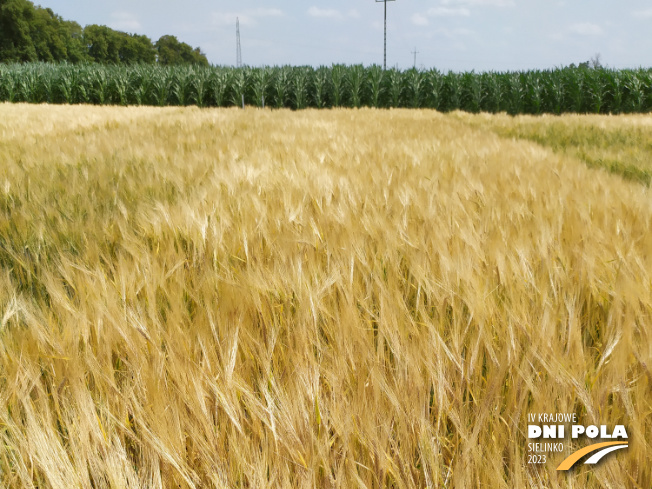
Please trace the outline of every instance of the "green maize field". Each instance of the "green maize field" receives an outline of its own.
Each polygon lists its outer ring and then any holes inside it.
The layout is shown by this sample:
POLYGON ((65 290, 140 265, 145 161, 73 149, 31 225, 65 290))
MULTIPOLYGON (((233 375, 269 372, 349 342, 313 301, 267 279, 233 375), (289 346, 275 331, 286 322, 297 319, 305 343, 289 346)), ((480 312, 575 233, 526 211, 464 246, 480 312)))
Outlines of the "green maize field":
POLYGON ((73 104, 223 107, 245 105, 285 108, 378 107, 430 108, 435 110, 521 114, 593 113, 598 114, 643 113, 652 111, 652 69, 616 70, 612 69, 564 68, 543 71, 463 73, 411 69, 403 71, 396 69, 383 70, 380 66, 336 65, 314 68, 306 66, 250 67, 241 68, 186 66, 166 67, 147 65, 117 66, 113 65, 30 63, 0 65, 0 101, 15 102, 73 104))

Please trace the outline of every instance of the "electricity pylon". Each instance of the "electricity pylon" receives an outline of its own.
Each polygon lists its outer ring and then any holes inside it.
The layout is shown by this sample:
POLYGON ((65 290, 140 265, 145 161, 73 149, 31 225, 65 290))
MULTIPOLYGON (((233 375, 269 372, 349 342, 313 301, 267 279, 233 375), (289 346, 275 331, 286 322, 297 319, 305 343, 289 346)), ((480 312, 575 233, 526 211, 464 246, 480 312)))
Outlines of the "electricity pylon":
POLYGON ((396 1, 394 0, 374 0, 378 3, 380 2, 384 3, 384 58, 383 69, 386 70, 386 52, 387 30, 387 2, 390 1, 396 1))
POLYGON ((242 57, 241 50, 240 35, 239 22, 239 18, 236 18, 236 65, 239 69, 242 65, 242 57))

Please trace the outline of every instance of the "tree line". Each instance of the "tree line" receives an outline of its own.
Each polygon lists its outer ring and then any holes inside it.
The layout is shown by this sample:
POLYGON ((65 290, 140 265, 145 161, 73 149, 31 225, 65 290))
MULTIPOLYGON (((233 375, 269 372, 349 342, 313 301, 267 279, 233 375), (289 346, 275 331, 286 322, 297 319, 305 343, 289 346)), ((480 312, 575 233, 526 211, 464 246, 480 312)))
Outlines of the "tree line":
POLYGON ((82 28, 77 22, 64 20, 50 9, 36 6, 28 0, 0 0, 0 62, 30 62, 35 61, 80 63, 85 62, 95 62, 105 64, 157 63, 163 65, 192 64, 208 66, 207 58, 199 48, 194 48, 171 35, 164 35, 155 42, 146 36, 121 32, 102 25, 89 25, 82 28))

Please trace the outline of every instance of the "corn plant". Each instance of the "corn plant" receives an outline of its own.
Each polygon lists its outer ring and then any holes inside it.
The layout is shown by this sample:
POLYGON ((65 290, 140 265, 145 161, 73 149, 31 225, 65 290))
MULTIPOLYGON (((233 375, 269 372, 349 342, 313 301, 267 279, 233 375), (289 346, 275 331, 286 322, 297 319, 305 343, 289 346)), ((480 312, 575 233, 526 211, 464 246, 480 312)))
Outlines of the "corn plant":
POLYGON ((91 94, 90 77, 87 71, 83 69, 81 70, 76 70, 72 71, 73 89, 73 94, 72 96, 74 103, 80 104, 86 104, 90 103, 91 94))
POLYGON ((461 86, 462 90, 462 108, 470 112, 480 112, 483 101, 483 91, 480 77, 473 72, 462 74, 461 86))
POLYGON ((645 95, 643 82, 640 77, 636 76, 636 73, 631 71, 626 73, 625 82, 625 86, 627 90, 628 98, 628 111, 633 112, 643 112, 645 107, 645 95))
POLYGON ((117 104, 122 105, 127 105, 128 95, 129 79, 126 72, 121 69, 115 73, 111 80, 112 101, 117 104))
POLYGON ((565 93, 563 80, 559 71, 549 72, 546 78, 544 89, 545 93, 545 99, 547 103, 548 112, 549 111, 555 114, 561 114, 564 104, 564 99, 565 93))
POLYGON ((175 103, 181 106, 189 105, 192 101, 192 92, 191 94, 193 80, 195 76, 194 70, 189 67, 182 66, 180 67, 175 67, 173 74, 171 85, 171 91, 174 97, 175 103))
POLYGON ((302 109, 306 107, 308 102, 308 89, 310 81, 312 69, 309 67, 294 67, 291 72, 292 88, 293 91, 292 96, 294 104, 293 105, 295 109, 302 109))
POLYGON ((193 99, 196 105, 200 107, 205 107, 208 102, 209 78, 209 72, 203 68, 195 68, 194 76, 192 76, 191 85, 193 99))
POLYGON ((12 65, 11 69, 9 69, 3 79, 3 84, 4 100, 10 102, 20 102, 19 80, 22 75, 22 70, 20 65, 12 65))
POLYGON ((390 101, 390 107, 400 107, 401 101, 401 97, 403 89, 402 86, 402 76, 400 71, 396 68, 392 68, 386 72, 387 74, 387 81, 389 86, 388 90, 390 101))
POLYGON ((496 74, 494 73, 488 72, 480 75, 480 81, 482 93, 484 94, 482 101, 482 105, 481 110, 494 113, 500 110, 502 95, 501 87, 496 74))
POLYGON ((412 108, 417 108, 422 107, 422 99, 426 81, 426 79, 422 72, 414 68, 404 72, 404 78, 406 93, 408 100, 408 106, 412 108))
POLYGON ((40 89, 39 76, 33 68, 30 70, 25 70, 25 72, 18 82, 18 99, 25 102, 40 103, 43 99, 40 89))
POLYGON ((7 100, 7 95, 5 94, 6 86, 9 82, 9 77, 11 76, 11 72, 8 66, 4 64, 0 64, 0 101, 7 100))
POLYGON ((527 95, 526 88, 523 82, 521 73, 510 73, 506 78, 509 94, 509 98, 510 102, 508 112, 513 115, 520 114, 524 112, 526 96, 527 95))
POLYGON ((585 80, 584 80, 586 69, 582 68, 577 70, 565 70, 563 75, 566 97, 566 112, 582 113, 584 111, 585 87, 585 80))
POLYGON ((365 68, 361 65, 352 65, 346 71, 346 85, 349 91, 350 95, 351 106, 358 108, 361 106, 365 79, 365 68))
POLYGON ((254 104, 258 106, 263 106, 264 100, 267 95, 272 76, 271 70, 267 66, 254 71, 252 74, 252 82, 251 84, 254 97, 254 104))
POLYGON ((103 67, 95 66, 91 73, 91 77, 92 81, 91 84, 92 98, 93 102, 102 105, 108 102, 109 94, 109 81, 106 70, 103 67))
POLYGON ((225 107, 230 99, 229 95, 232 75, 232 71, 227 68, 218 68, 213 70, 209 78, 208 85, 208 89, 212 97, 213 101, 217 107, 225 107))
POLYGON ((321 66, 315 72, 313 76, 313 86, 312 99, 314 106, 320 109, 326 107, 327 103, 328 80, 329 70, 327 67, 321 66))
POLYGON ((370 90, 371 100, 371 105, 376 108, 380 107, 381 97, 384 92, 383 84, 384 78, 384 71, 380 65, 372 65, 367 71, 367 82, 370 90))
POLYGON ((589 102, 589 108, 591 112, 598 114, 602 112, 604 106, 606 93, 607 93, 607 80, 602 69, 596 69, 588 72, 586 80, 587 84, 587 91, 589 102))
POLYGON ((609 71, 608 74, 607 89, 607 93, 610 100, 610 108, 612 113, 617 114, 621 112, 623 107, 624 91, 623 77, 621 73, 617 71, 609 71))
POLYGON ((151 90, 151 75, 149 70, 145 69, 142 66, 130 72, 129 77, 129 93, 128 95, 130 103, 133 103, 137 105, 142 105, 146 102, 147 95, 151 90))
POLYGON ((231 89, 232 100, 231 101, 233 105, 240 106, 244 103, 246 103, 246 95, 248 83, 248 70, 244 68, 242 69, 236 69, 233 76, 232 81, 232 91, 231 89))
POLYGON ((652 111, 652 70, 639 70, 637 74, 641 81, 642 86, 644 91, 644 103, 641 108, 642 112, 648 113, 648 112, 652 111))
POLYGON ((541 113, 544 101, 544 93, 545 87, 540 72, 532 71, 524 75, 524 84, 530 112, 535 114, 539 114, 541 113))
POLYGON ((462 108, 462 90, 461 75, 450 71, 444 76, 443 89, 445 91, 446 103, 443 110, 456 110, 462 108))
MULTIPOLYGON (((54 103, 55 99, 53 89, 53 78, 50 73, 45 74, 42 69, 39 74, 40 80, 40 84, 42 96, 41 101, 48 103, 54 103)), ((1 92, 1 86, 0 89, 1 92)))
POLYGON ((62 103, 68 104, 73 103, 72 99, 73 83, 72 77, 70 75, 66 70, 61 70, 56 72, 55 91, 57 95, 57 102, 62 103))
POLYGON ((438 70, 434 68, 423 73, 424 81, 424 88, 423 86, 424 93, 422 106, 438 110, 441 110, 444 96, 443 91, 444 80, 442 75, 438 70))
POLYGON ((331 69, 331 79, 332 95, 333 105, 336 107, 342 106, 344 102, 343 97, 345 81, 345 67, 342 65, 333 65, 331 69))
POLYGON ((273 80, 273 89, 275 101, 275 106, 279 108, 285 106, 288 96, 288 91, 290 79, 290 67, 286 66, 281 67, 276 67, 273 80))

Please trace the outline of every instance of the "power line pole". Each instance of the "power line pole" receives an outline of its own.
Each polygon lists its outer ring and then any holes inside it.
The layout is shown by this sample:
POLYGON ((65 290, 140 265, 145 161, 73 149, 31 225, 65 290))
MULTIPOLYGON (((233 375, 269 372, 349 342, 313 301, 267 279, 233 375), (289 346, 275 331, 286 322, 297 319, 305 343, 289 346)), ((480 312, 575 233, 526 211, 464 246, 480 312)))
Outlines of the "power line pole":
POLYGON ((412 53, 414 56, 414 66, 412 67, 416 68, 416 56, 419 52, 415 49, 417 48, 415 47, 413 52, 412 53))
POLYGON ((239 69, 242 65, 242 59, 241 48, 240 35, 239 22, 239 18, 236 18, 236 65, 239 69))
POLYGON ((378 3, 380 2, 384 3, 384 58, 383 69, 386 70, 386 54, 387 32, 387 2, 390 1, 396 1, 394 0, 374 0, 378 3))

